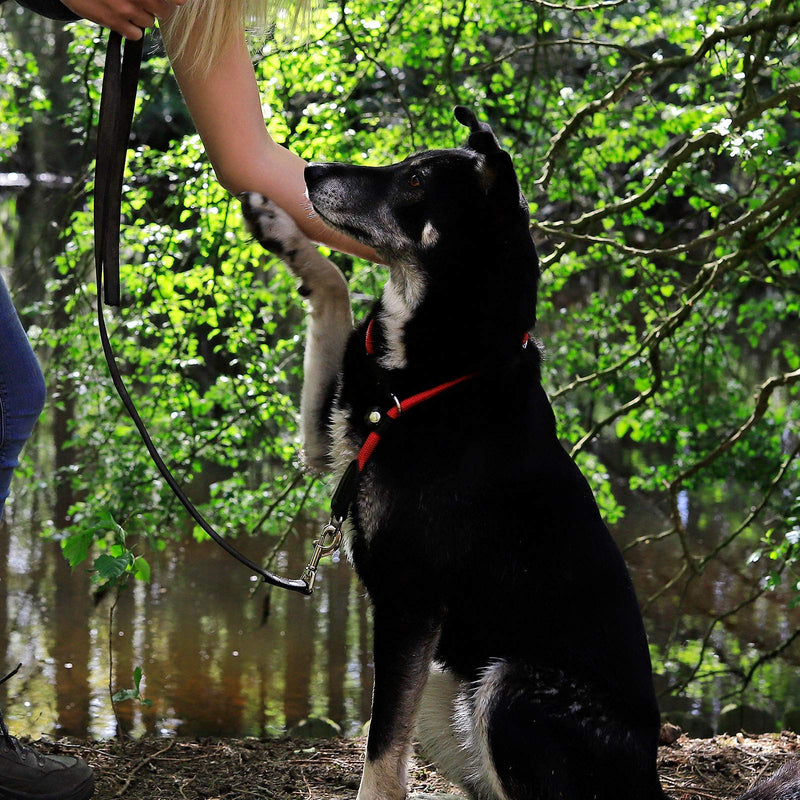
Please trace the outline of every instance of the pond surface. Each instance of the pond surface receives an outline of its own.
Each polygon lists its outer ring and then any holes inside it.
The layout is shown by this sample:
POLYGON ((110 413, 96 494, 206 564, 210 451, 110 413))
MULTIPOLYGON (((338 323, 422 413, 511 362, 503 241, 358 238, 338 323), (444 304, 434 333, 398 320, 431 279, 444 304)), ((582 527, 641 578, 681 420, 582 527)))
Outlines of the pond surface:
MULTIPOLYGON (((310 715, 327 716, 352 733, 368 717, 371 686, 366 603, 346 563, 327 563, 313 599, 274 591, 265 617, 266 590, 212 543, 188 542, 170 555, 148 554, 153 569, 151 583, 99 598, 91 596, 87 571, 81 565, 71 573, 56 543, 39 539, 35 532, 13 531, 4 523, 0 597, 0 639, 5 639, 6 664, 23 663, 20 673, 6 685, 5 713, 16 734, 66 733, 79 736, 111 737, 117 729, 108 691, 110 652, 113 658, 114 690, 133 687, 133 669, 143 668, 142 694, 153 701, 151 709, 132 701, 117 704, 118 721, 128 732, 191 735, 257 735, 276 733, 310 715)), ((307 545, 297 534, 280 565, 294 576, 305 565, 307 545)))
MULTIPOLYGON (((267 608, 265 588, 211 542, 189 541, 164 554, 147 553, 152 566, 152 581, 99 599, 91 594, 88 572, 82 565, 71 572, 54 541, 43 540, 25 512, 11 504, 0 528, 0 639, 5 647, 7 665, 24 664, 19 674, 0 688, 5 715, 15 733, 37 737, 43 734, 107 737, 116 734, 118 724, 133 734, 258 736, 278 733, 310 715, 328 717, 353 734, 368 719, 372 677, 368 604, 352 571, 345 561, 323 562, 317 591, 311 599, 273 589, 267 608), (113 669, 113 691, 133 687, 133 669, 143 668, 142 694, 154 703, 149 708, 132 701, 117 704, 117 722, 109 698, 109 670, 113 669)), ((712 645, 722 660, 747 655, 750 643, 768 649, 797 626, 779 595, 769 594, 722 626, 712 645)), ((716 565, 684 597, 683 632, 701 636, 710 617, 723 612, 752 591, 754 576, 741 571, 738 558, 732 566, 716 565)), ((675 544, 629 550, 629 561, 642 601, 663 586, 679 563, 675 544)), ((782 657, 768 687, 753 686, 754 703, 766 702, 778 718, 800 698, 797 648, 789 648, 782 657)), ((648 606, 647 621, 652 643, 663 644, 676 626, 677 590, 648 606)), ((316 522, 300 524, 279 561, 281 573, 298 576, 308 556, 316 522)), ((622 543, 652 529, 654 510, 631 496, 628 516, 614 531, 622 543), (637 516, 644 515, 646 527, 637 527, 637 516)), ((719 695, 729 684, 720 679, 705 682, 704 700, 693 703, 710 721, 720 709, 719 695)), ((242 548, 255 560, 267 556, 269 542, 248 541, 242 548)))

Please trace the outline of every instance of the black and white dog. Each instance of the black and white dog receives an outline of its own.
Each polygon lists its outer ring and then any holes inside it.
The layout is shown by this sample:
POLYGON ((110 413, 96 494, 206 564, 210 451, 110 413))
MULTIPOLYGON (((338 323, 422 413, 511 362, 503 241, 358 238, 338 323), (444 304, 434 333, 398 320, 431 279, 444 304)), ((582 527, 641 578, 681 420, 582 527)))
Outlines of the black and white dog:
MULTIPOLYGON (((461 785, 472 800, 663 800, 655 765, 659 720, 643 623, 625 563, 602 521, 589 486, 558 441, 553 413, 540 383, 540 352, 527 341, 535 320, 538 268, 527 212, 509 155, 501 150, 490 128, 461 106, 455 116, 471 129, 465 148, 424 152, 392 166, 372 168, 327 163, 308 166, 305 175, 313 210, 332 227, 373 248, 390 268, 389 282, 366 322, 353 331, 347 282, 337 268, 317 251, 285 213, 257 193, 242 196, 245 216, 257 240, 287 261, 310 305, 301 413, 306 457, 311 467, 341 471, 354 460, 359 477, 345 546, 373 602, 375 681, 371 724, 359 800, 402 800, 406 795, 406 770, 413 734, 444 776, 461 785)), ((794 762, 740 800, 800 800, 800 766, 794 762)))
POLYGON ((465 148, 427 151, 385 168, 316 163, 305 170, 312 209, 332 227, 373 248, 389 267, 389 282, 366 322, 353 331, 347 283, 341 273, 303 236, 288 215, 257 193, 242 196, 248 227, 262 244, 282 257, 299 280, 310 309, 301 417, 306 457, 312 467, 341 470, 350 459, 364 459, 345 547, 373 602, 375 680, 371 723, 359 800, 400 800, 406 796, 406 767, 414 734, 439 771, 477 800, 660 800, 663 796, 655 770, 659 720, 643 623, 626 566, 600 515, 589 486, 558 440, 553 412, 540 382, 540 351, 527 340, 535 321, 538 261, 529 230, 529 215, 509 155, 501 149, 490 128, 461 106, 455 116, 471 129, 465 148), (397 419, 387 428, 380 422, 393 415, 397 419), (366 458, 362 446, 374 442, 366 458))

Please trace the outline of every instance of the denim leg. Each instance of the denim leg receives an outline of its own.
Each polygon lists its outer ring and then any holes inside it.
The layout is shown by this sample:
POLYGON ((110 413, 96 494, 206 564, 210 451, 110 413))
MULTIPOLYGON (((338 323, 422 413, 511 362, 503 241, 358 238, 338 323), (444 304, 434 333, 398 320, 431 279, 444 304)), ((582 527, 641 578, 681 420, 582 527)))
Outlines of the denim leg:
POLYGON ((24 444, 30 436, 45 403, 45 384, 41 370, 12 302, 8 290, 0 274, 0 518, 8 495, 13 470, 18 464, 18 456, 24 444))

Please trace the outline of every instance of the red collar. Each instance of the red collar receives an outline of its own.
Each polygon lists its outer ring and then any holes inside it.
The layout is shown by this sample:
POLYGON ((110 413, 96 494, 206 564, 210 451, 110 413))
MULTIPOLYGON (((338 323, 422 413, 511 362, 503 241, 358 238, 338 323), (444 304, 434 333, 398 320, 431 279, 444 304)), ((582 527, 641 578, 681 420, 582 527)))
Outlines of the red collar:
MULTIPOLYGON (((394 404, 384 411, 376 408, 369 412, 367 416, 367 423, 372 429, 357 455, 358 471, 362 472, 373 453, 387 427, 403 413, 435 397, 453 387, 476 376, 477 372, 464 375, 458 378, 450 380, 401 400, 390 392, 389 396, 394 404)), ((375 356, 374 329, 375 318, 373 317, 368 324, 365 336, 365 349, 368 356, 375 356)))
MULTIPOLYGON (((331 519, 339 528, 348 515, 357 493, 360 477, 387 429, 404 413, 460 384, 477 376, 479 372, 473 372, 445 382, 401 400, 389 391, 392 404, 385 410, 376 408, 368 413, 366 421, 371 430, 356 456, 350 463, 341 478, 334 492, 331 503, 332 514, 331 519)), ((374 328, 375 318, 373 317, 368 324, 365 336, 365 351, 370 356, 375 356, 374 328)), ((525 333, 522 340, 522 349, 526 348, 530 340, 529 334, 525 333)))
MULTIPOLYGON (((361 448, 356 459, 359 472, 363 471, 379 442, 389 420, 394 421, 403 413, 418 405, 479 374, 475 372, 442 383, 429 389, 413 395, 403 400, 399 400, 394 394, 389 394, 394 404, 385 411, 376 408, 368 414, 367 422, 373 428, 361 448)), ((368 356, 375 356, 374 328, 375 316, 368 322, 365 338, 365 349, 368 356)), ((530 336, 526 331, 522 340, 522 349, 526 348, 530 340, 530 336)))

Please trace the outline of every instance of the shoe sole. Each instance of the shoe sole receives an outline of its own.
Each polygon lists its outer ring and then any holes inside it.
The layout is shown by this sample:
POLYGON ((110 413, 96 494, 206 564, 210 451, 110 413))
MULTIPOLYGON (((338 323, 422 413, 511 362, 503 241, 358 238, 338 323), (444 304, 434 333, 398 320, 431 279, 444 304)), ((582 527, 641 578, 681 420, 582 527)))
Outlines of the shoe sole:
POLYGON ((69 793, 62 792, 46 794, 35 794, 20 792, 11 792, 4 790, 0 787, 0 800, 89 800, 94 793, 94 777, 92 774, 89 778, 69 793))

